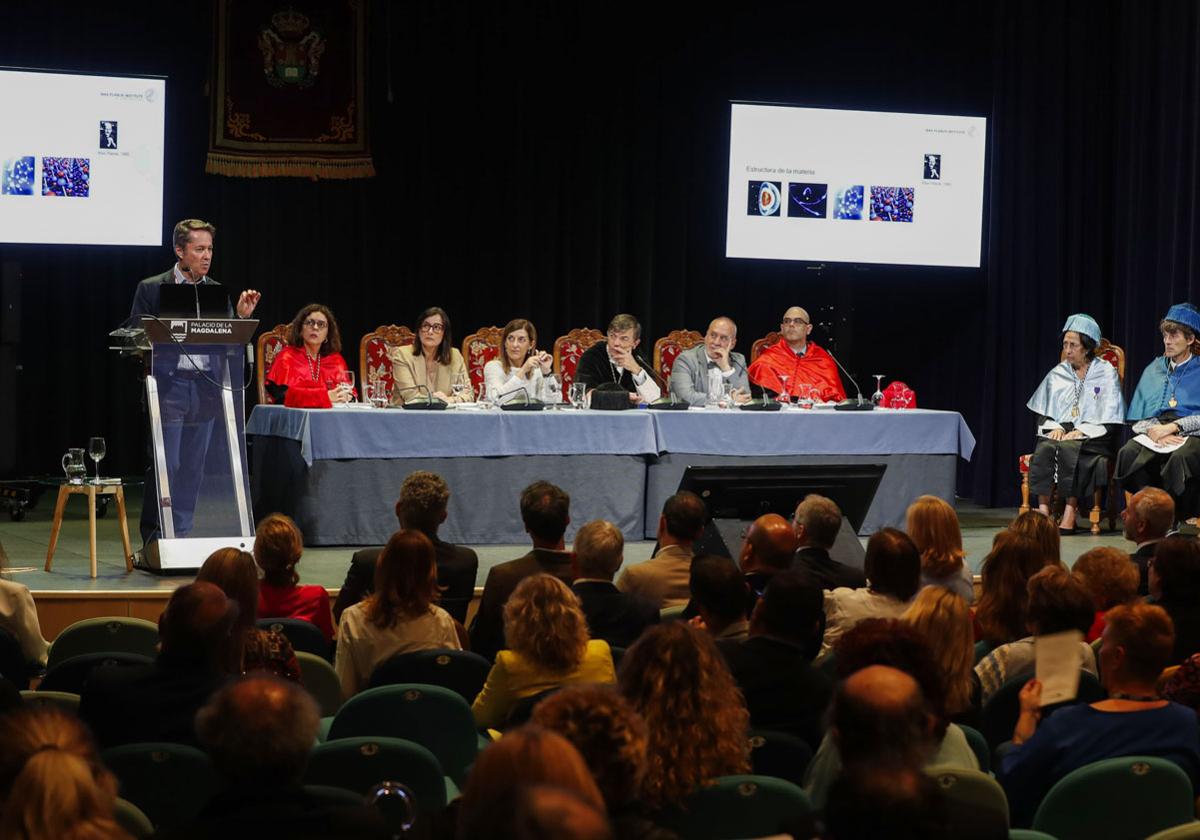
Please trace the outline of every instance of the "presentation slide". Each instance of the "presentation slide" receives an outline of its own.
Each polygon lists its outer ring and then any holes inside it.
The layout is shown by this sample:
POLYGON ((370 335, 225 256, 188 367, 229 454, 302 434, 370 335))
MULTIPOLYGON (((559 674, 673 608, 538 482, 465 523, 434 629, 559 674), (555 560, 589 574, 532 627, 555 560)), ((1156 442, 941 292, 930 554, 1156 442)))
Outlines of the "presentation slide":
POLYGON ((44 244, 162 245, 162 231, 166 80, 159 78, 80 75, 45 71, 0 69, 0 200, 0 242, 44 244))
POLYGON ((986 133, 986 118, 841 110, 772 105, 732 103, 726 257, 849 263, 976 267, 980 266, 986 133))

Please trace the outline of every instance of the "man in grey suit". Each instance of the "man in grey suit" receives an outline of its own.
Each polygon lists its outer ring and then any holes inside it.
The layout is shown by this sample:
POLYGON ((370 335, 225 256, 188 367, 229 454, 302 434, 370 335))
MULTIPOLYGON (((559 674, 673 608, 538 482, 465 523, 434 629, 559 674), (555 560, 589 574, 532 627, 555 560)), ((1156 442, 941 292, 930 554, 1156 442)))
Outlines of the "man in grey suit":
POLYGON ((713 320, 708 327, 703 343, 678 355, 673 366, 669 384, 670 392, 679 399, 692 405, 703 406, 708 400, 710 371, 717 371, 724 382, 731 386, 735 402, 744 402, 750 399, 748 374, 744 355, 732 351, 736 343, 737 328, 732 319, 722 316, 713 320))

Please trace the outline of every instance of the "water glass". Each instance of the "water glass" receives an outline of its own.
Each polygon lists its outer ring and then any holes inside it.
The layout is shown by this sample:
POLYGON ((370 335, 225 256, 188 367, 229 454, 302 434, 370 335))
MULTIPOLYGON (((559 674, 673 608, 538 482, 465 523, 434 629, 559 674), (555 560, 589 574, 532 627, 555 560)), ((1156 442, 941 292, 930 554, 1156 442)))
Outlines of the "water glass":
POLYGON ((462 398, 470 389, 470 384, 467 376, 463 374, 459 374, 454 379, 451 386, 451 390, 455 402, 463 402, 462 398))
POLYGON ((799 408, 805 410, 812 409, 814 404, 814 389, 811 385, 805 384, 800 384, 797 389, 798 399, 797 403, 799 408))
POLYGON ((569 388, 568 394, 570 403, 575 409, 584 409, 586 400, 586 384, 578 382, 572 382, 569 388))
POLYGON ((355 402, 355 397, 354 385, 355 379, 354 372, 349 370, 339 372, 337 385, 349 393, 349 402, 355 402))
POLYGON ((96 471, 96 476, 95 481, 99 484, 99 462, 106 456, 106 446, 104 437, 94 436, 89 438, 88 455, 93 460, 96 471))

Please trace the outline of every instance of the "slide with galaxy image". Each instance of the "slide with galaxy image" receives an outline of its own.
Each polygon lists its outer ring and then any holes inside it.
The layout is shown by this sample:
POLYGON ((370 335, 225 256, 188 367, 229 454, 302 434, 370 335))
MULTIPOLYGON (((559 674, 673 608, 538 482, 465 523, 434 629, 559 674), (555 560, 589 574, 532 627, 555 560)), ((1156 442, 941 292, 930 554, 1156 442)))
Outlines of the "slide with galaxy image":
POLYGON ((5 158, 0 169, 0 195, 29 196, 34 195, 35 169, 35 159, 33 155, 5 158))
POLYGON ((828 185, 823 183, 788 183, 788 218, 798 218, 821 219, 826 218, 828 185))
POLYGON ((782 202, 781 197, 781 182, 763 181, 750 181, 748 185, 748 195, 747 214, 751 216, 780 216, 782 202))

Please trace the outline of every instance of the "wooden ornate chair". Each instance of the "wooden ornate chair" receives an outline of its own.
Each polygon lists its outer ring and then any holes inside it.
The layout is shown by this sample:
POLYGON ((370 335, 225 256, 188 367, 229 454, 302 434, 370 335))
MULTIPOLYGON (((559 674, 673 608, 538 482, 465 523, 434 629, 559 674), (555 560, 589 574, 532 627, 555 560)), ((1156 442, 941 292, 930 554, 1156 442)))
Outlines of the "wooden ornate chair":
POLYGON ((501 350, 500 344, 503 329, 495 326, 481 327, 477 332, 467 335, 462 344, 462 353, 468 372, 472 389, 475 393, 479 393, 479 389, 484 380, 483 369, 487 362, 498 357, 501 350))
POLYGON ((765 336, 757 340, 752 344, 749 362, 752 363, 760 354, 763 350, 779 341, 782 337, 780 332, 776 331, 771 331, 765 336))
POLYGON ((588 348, 605 339, 604 333, 599 330, 590 328, 574 328, 567 334, 556 339, 553 346, 553 359, 554 369, 560 380, 565 401, 569 392, 569 388, 574 379, 575 371, 580 357, 588 348))
POLYGON ((368 385, 377 381, 387 382, 389 389, 394 386, 391 362, 388 356, 389 348, 412 345, 416 338, 408 326, 398 326, 393 324, 379 327, 363 336, 359 345, 360 372, 359 377, 360 394, 366 399, 369 392, 368 385))
MULTIPOLYGON (((1112 532, 1116 527, 1117 510, 1116 501, 1118 495, 1113 479, 1115 464, 1114 459, 1106 459, 1108 482, 1106 488, 1097 488, 1094 493, 1094 504, 1088 516, 1091 526, 1091 534, 1101 533, 1100 523, 1103 504, 1103 515, 1108 521, 1108 529, 1112 532)), ((1124 384, 1126 366, 1125 351, 1104 337, 1095 350, 1095 356, 1109 362, 1117 370, 1122 389, 1124 384)), ((1019 455, 1018 464, 1021 497, 1020 514, 1030 510, 1029 463, 1033 453, 1019 455)), ((1052 508, 1056 503, 1053 498, 1051 502, 1052 508)))
POLYGON ((277 354, 287 344, 287 334, 291 324, 278 324, 273 328, 260 334, 256 340, 256 358, 258 363, 256 376, 258 400, 258 404, 270 404, 274 402, 266 392, 265 387, 266 377, 277 354))
POLYGON ((703 342, 703 336, 698 332, 691 330, 673 330, 667 336, 656 340, 653 351, 653 364, 655 369, 664 381, 669 381, 675 359, 682 352, 692 348, 703 342))

